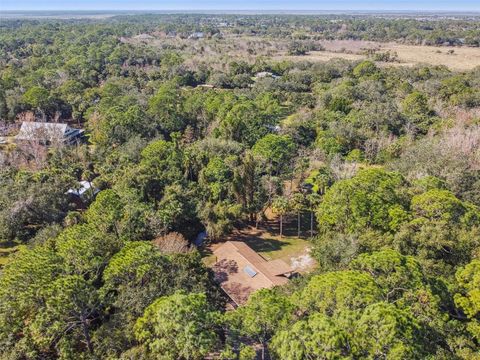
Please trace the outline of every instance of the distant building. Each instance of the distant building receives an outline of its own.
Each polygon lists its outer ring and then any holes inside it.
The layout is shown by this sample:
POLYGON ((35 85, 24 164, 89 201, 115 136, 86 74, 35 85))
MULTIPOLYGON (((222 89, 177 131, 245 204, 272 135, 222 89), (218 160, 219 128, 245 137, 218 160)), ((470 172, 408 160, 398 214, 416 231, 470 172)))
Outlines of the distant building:
POLYGON ((88 193, 89 189, 91 194, 96 195, 99 191, 99 189, 95 188, 90 181, 80 181, 79 183, 79 187, 70 189, 67 192, 67 194, 71 194, 75 196, 81 197, 85 196, 88 193))
POLYGON ((200 84, 198 85, 197 86, 197 87, 209 89, 212 89, 216 87, 212 84, 200 84))
POLYGON ((275 133, 279 133, 282 129, 281 126, 277 125, 267 125, 267 128, 271 131, 275 133))
POLYGON ((200 39, 205 37, 203 36, 205 36, 203 32, 195 32, 193 33, 188 36, 188 39, 200 39))
POLYGON ((133 37, 134 39, 145 40, 149 40, 154 39, 154 37, 148 34, 143 33, 138 35, 137 35, 133 37))
POLYGON ((77 187, 69 189, 66 194, 67 194, 72 202, 76 204, 77 208, 81 209, 86 208, 89 202, 93 200, 100 190, 93 186, 90 181, 80 181, 77 187))
POLYGON ((274 286, 286 284, 294 270, 287 263, 282 260, 267 261, 244 242, 228 241, 215 250, 216 262, 212 267, 216 280, 224 291, 234 303, 236 306, 243 305, 254 291, 265 288, 270 288, 274 286))
POLYGON ((254 79, 256 80, 264 78, 271 78, 275 79, 279 78, 279 76, 267 71, 262 71, 264 72, 257 72, 259 73, 255 74, 254 79))
POLYGON ((71 145, 82 142, 85 138, 84 134, 84 130, 72 128, 66 124, 62 123, 34 122, 23 122, 19 132, 15 138, 16 142, 34 142, 45 145, 60 144, 64 144, 71 145))

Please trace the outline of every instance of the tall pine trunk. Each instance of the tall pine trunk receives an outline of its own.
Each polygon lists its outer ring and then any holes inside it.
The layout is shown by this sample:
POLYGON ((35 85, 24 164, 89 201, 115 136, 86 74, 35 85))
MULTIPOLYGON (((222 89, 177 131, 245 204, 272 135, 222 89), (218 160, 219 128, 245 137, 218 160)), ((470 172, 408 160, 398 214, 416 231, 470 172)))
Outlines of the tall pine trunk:
POLYGON ((280 214, 280 238, 284 237, 283 236, 283 216, 284 215, 280 214))
POLYGON ((297 221, 298 227, 297 235, 300 239, 301 229, 301 213, 300 211, 298 212, 297 221))
POLYGON ((311 211, 310 222, 310 234, 312 238, 313 236, 313 211, 311 211))

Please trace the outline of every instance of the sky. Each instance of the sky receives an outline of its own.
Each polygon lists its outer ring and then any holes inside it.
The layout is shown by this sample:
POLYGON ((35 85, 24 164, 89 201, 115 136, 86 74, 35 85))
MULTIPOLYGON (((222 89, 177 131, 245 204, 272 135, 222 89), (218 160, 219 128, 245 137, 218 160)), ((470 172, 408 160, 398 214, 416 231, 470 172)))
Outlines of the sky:
POLYGON ((75 0, 0 0, 0 11, 4 10, 230 10, 300 10, 376 10, 380 11, 397 10, 442 11, 459 11, 464 12, 473 11, 480 12, 480 0, 349 0, 331 0, 327 1, 313 0, 204 0, 75 0))

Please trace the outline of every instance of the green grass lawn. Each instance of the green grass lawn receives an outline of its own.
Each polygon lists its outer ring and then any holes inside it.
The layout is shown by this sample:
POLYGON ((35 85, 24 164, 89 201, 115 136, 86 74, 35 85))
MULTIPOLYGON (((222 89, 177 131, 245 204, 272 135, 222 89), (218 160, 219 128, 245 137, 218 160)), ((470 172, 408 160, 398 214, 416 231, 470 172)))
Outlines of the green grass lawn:
POLYGON ((291 257, 296 257, 304 254, 307 248, 311 247, 311 242, 304 239, 292 236, 284 236, 282 237, 273 235, 267 232, 262 232, 256 236, 248 237, 243 240, 254 250, 262 255, 265 259, 270 260, 281 259, 290 262, 291 257))
MULTIPOLYGON (((292 259, 308 254, 308 250, 313 244, 306 238, 299 238, 296 233, 296 227, 291 225, 285 235, 280 237, 278 232, 278 228, 274 222, 269 222, 266 226, 256 229, 253 227, 247 227, 234 232, 224 240, 239 241, 243 241, 267 260, 272 260, 281 259, 290 264, 292 259)), ((201 251, 204 263, 208 266, 212 266, 216 259, 212 254, 211 248, 215 248, 218 244, 214 244, 206 248, 201 251)))

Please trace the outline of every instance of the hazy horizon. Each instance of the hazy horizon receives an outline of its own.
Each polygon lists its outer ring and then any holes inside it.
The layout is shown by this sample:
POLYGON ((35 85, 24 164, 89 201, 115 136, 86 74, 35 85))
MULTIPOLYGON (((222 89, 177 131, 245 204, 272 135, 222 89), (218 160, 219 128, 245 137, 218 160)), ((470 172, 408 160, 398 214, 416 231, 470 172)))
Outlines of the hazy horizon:
POLYGON ((384 11, 388 12, 395 11, 424 12, 480 12, 480 2, 471 0, 460 0, 455 2, 443 0, 410 0, 396 1, 386 0, 366 1, 360 0, 338 1, 328 1, 300 0, 294 2, 282 0, 265 0, 261 1, 245 0, 239 3, 229 1, 211 0, 201 0, 197 1, 191 0, 164 1, 146 0, 133 1, 129 0, 103 0, 99 1, 91 0, 76 1, 66 0, 51 0, 39 2, 32 0, 19 1, 11 0, 1 0, 0 11, 226 11, 230 12, 241 11, 280 11, 284 12, 293 11, 329 11, 333 12, 350 11, 384 11))

